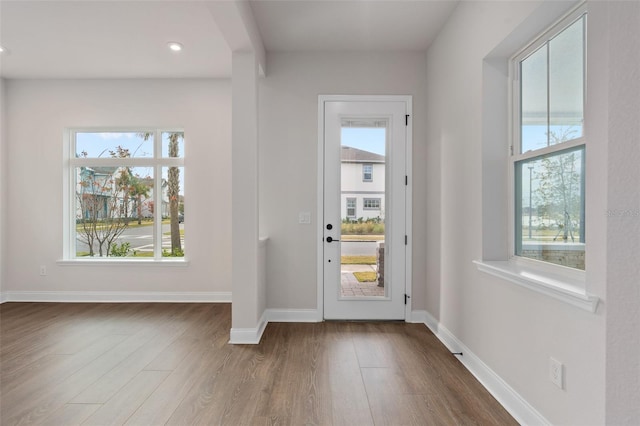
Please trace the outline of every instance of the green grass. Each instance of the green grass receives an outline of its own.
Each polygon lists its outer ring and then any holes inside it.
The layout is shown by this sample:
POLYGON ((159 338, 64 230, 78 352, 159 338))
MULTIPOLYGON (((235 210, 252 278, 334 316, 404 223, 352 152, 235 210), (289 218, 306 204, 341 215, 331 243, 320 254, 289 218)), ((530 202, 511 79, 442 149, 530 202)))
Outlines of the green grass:
POLYGON ((153 257, 154 255, 154 254, 151 250, 151 252, 146 251, 144 252, 135 252, 133 256, 134 257, 153 257))
MULTIPOLYGON (((180 229, 180 231, 179 231, 181 236, 184 236, 184 229, 180 229)), ((171 235, 171 232, 170 231, 168 232, 163 233, 163 235, 171 235)))
POLYGON ((377 274, 378 273, 370 271, 372 272, 354 272, 353 274, 358 281, 361 282, 375 282, 377 279, 377 274))
POLYGON ((341 256, 341 264, 346 265, 374 265, 377 263, 376 256, 341 256))

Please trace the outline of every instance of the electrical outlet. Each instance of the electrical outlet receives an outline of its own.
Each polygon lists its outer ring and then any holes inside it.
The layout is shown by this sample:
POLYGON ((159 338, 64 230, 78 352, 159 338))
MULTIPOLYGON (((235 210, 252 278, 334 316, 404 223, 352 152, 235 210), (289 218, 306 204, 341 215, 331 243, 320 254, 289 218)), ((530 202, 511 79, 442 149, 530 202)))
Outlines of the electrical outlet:
POLYGON ((42 276, 46 276, 47 272, 46 270, 46 266, 44 265, 40 265, 40 275, 42 276))
POLYGON ((564 368, 562 363, 554 358, 550 357, 549 360, 549 377, 552 383, 553 383, 562 390, 564 387, 563 379, 564 373, 564 368))

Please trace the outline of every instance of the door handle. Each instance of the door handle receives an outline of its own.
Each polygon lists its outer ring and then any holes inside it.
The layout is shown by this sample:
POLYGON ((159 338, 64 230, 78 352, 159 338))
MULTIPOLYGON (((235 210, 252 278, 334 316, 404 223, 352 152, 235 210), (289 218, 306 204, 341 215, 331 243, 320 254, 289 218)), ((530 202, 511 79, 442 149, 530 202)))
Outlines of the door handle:
POLYGON ((333 238, 329 236, 330 237, 326 237, 326 242, 329 243, 330 243, 334 241, 341 241, 337 239, 333 239, 333 238))

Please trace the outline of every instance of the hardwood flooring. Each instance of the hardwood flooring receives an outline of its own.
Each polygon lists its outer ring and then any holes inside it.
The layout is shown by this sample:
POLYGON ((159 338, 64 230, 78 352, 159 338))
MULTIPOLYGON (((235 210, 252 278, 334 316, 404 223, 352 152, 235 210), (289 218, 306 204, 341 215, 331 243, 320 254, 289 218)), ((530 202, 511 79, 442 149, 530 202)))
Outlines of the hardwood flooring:
POLYGON ((0 423, 5 426, 22 424, 69 425, 219 425, 506 425, 517 424, 424 325, 395 322, 328 322, 313 324, 281 323, 269 324, 260 345, 228 345, 231 311, 229 304, 96 304, 6 303, 0 306, 0 423))

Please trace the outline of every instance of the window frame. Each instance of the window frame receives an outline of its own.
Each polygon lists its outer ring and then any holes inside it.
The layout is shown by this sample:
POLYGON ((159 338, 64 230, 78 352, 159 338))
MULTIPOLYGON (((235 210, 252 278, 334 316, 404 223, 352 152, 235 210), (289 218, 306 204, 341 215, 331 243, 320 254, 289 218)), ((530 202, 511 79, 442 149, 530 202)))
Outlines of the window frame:
POLYGON ((373 174, 374 170, 373 163, 366 163, 362 164, 362 178, 363 182, 373 182, 373 174), (370 172, 365 172, 365 167, 370 167, 370 172), (370 176, 368 179, 366 176, 368 173, 370 176))
POLYGON ((357 217, 357 197, 347 197, 345 203, 346 209, 345 214, 347 219, 356 219, 357 217), (349 209, 353 208, 354 213, 351 217, 349 214, 349 209), (353 207, 349 207, 349 202, 352 201, 353 203, 353 207))
POLYGON ((381 198, 374 198, 368 197, 370 198, 363 198, 363 210, 381 210, 381 198), (368 201, 372 201, 377 202, 377 207, 368 207, 367 204, 368 201))
MULTIPOLYGON (((182 132, 185 148, 186 144, 184 128, 166 127, 142 127, 76 127, 65 129, 64 134, 64 140, 63 207, 63 251, 62 264, 79 264, 84 265, 93 263, 126 264, 154 263, 175 264, 188 264, 187 254, 183 257, 162 257, 162 208, 154 208, 153 217, 154 221, 153 230, 154 257, 120 257, 76 257, 76 219, 75 215, 76 207, 76 168, 89 165, 93 166, 122 167, 152 167, 154 183, 153 192, 153 200, 162 200, 162 185, 156 184, 162 180, 162 172, 164 168, 179 167, 185 172, 185 158, 186 152, 182 152, 180 157, 162 157, 162 134, 182 132), (154 133, 154 157, 114 158, 76 158, 76 151, 77 133, 154 133)), ((187 193, 185 178, 182 193, 187 193)))
MULTIPOLYGON (((573 283, 570 287, 576 287, 584 290, 586 266, 583 270, 517 255, 516 220, 516 164, 525 161, 578 149, 582 148, 585 156, 587 149, 587 124, 586 120, 587 94, 587 5, 582 4, 570 12, 542 33, 509 59, 509 132, 508 181, 509 207, 508 242, 509 262, 517 268, 524 268, 539 272, 543 276, 548 274, 557 275, 565 278, 573 283), (582 108, 583 114, 582 135, 565 142, 522 153, 521 122, 521 63, 583 17, 583 89, 582 108)), ((582 169, 584 182, 586 170, 582 169)), ((547 91, 549 91, 549 83, 547 79, 547 91)), ((583 208, 587 207, 583 199, 583 208)), ((583 195, 587 192, 583 190, 583 195)))
MULTIPOLYGON (((513 108, 512 59, 542 35, 576 15, 588 11, 585 3, 573 6, 550 2, 539 9, 540 13, 530 16, 513 32, 496 45, 483 60, 482 86, 489 89, 483 93, 482 124, 482 189, 482 259, 472 261, 479 272, 496 277, 500 280, 562 303, 566 307, 576 308, 591 313, 597 313, 600 298, 587 290, 593 283, 588 284, 586 271, 523 258, 517 259, 510 255, 514 242, 513 235, 514 225, 513 186, 514 178, 510 164, 510 147, 513 140, 513 108), (504 167, 494 167, 497 162, 504 167)), ((587 137, 601 134, 603 121, 594 116, 595 111, 602 109, 590 103, 589 68, 594 62, 587 54, 585 58, 587 71, 585 78, 585 120, 587 137)), ((590 231, 588 223, 603 222, 591 210, 590 206, 599 205, 590 195, 597 189, 590 185, 586 191, 587 233, 590 231)), ((590 171, 596 170, 590 166, 599 165, 591 153, 595 148, 590 148, 586 163, 590 171)), ((589 43, 585 51, 600 50, 596 43, 589 43)), ((587 25, 587 40, 594 30, 592 25, 587 25)), ((587 259, 588 263, 592 255, 601 251, 593 247, 587 259)), ((588 184, 593 178, 592 174, 585 176, 588 184)), ((599 146, 593 145, 598 152, 602 151, 599 146)), ((522 293, 523 297, 528 298, 527 293, 522 293)), ((603 263, 595 260, 596 265, 603 263)))

